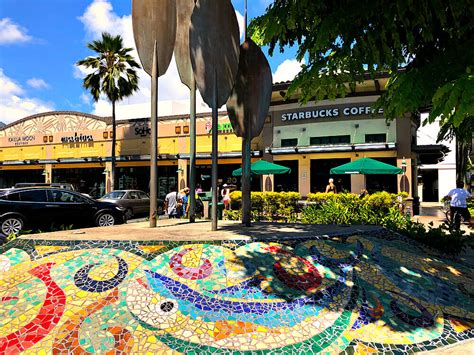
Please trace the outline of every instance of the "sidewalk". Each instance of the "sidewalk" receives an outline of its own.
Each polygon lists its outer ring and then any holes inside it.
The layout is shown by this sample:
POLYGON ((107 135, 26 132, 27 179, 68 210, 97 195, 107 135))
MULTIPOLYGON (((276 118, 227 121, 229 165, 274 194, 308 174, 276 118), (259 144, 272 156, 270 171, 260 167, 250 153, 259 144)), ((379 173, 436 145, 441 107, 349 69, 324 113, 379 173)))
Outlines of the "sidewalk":
POLYGON ((202 220, 195 223, 190 223, 185 220, 169 219, 158 220, 157 228, 149 228, 149 222, 141 222, 105 227, 99 227, 25 235, 19 238, 26 239, 51 240, 119 240, 142 241, 164 240, 177 241, 212 240, 231 240, 274 239, 283 240, 287 239, 312 238, 319 236, 337 236, 378 231, 383 229, 377 226, 355 225, 318 225, 271 223, 252 223, 251 227, 243 227, 240 221, 219 221, 217 232, 211 230, 211 222, 207 220, 202 220))
MULTIPOLYGON (((442 204, 438 203, 427 202, 423 202, 420 206, 420 215, 416 215, 412 217, 412 221, 417 221, 427 226, 432 222, 434 228, 438 227, 446 221, 445 216, 441 209, 442 204)), ((467 236, 468 235, 474 236, 474 230, 470 228, 466 224, 462 224, 461 229, 465 231, 467 236)))

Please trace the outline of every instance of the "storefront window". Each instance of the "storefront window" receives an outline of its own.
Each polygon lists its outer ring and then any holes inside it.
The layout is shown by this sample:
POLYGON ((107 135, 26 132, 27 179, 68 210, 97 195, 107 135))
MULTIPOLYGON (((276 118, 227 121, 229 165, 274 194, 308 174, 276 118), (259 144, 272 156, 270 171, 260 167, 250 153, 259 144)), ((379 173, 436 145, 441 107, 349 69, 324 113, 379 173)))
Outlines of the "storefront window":
MULTIPOLYGON (((369 193, 380 191, 386 191, 392 193, 397 193, 397 175, 382 175, 375 174, 371 175, 366 175, 366 188, 369 193)), ((376 160, 392 165, 396 166, 396 158, 375 158, 376 160)))
POLYGON ((298 144, 298 139, 296 138, 293 138, 289 139, 282 139, 281 142, 281 147, 296 147, 298 144))
POLYGON ((333 136, 315 137, 311 137, 310 140, 310 145, 320 145, 341 144, 346 144, 350 143, 350 136, 348 135, 342 135, 338 136, 333 136))
POLYGON ((72 184, 75 190, 89 195, 93 198, 99 198, 105 194, 105 182, 104 167, 100 167, 98 168, 75 168, 57 169, 53 169, 52 174, 52 182, 57 183, 67 183, 72 184))
POLYGON ((365 137, 365 142, 368 143, 385 143, 386 141, 386 134, 366 134, 365 137))
POLYGON ((27 170, 0 170, 0 188, 8 188, 12 187, 17 183, 41 183, 45 182, 45 176, 42 175, 44 169, 29 169, 27 170))
POLYGON ((295 192, 299 191, 298 180, 299 173, 298 164, 298 160, 289 160, 285 161, 274 161, 278 164, 290 168, 291 172, 288 174, 278 174, 274 176, 274 191, 279 192, 285 191, 287 192, 292 191, 290 192, 295 192))
POLYGON ((330 172, 331 169, 340 165, 350 162, 349 158, 344 159, 317 159, 311 160, 311 193, 320 192, 325 192, 329 179, 333 178, 338 192, 343 192, 351 190, 351 184, 350 175, 331 175, 330 172))

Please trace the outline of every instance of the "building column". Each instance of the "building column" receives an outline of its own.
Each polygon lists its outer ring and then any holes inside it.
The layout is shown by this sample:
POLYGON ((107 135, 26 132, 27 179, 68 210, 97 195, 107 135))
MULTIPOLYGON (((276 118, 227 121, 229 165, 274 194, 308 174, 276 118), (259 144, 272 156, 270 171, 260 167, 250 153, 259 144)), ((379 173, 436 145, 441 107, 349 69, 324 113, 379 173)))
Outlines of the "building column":
POLYGON ((362 174, 351 174, 351 193, 358 194, 360 193, 362 189, 366 189, 366 175, 362 174))
POLYGON ((263 184, 262 184, 264 193, 265 192, 273 192, 274 190, 274 175, 273 174, 269 175, 262 175, 262 180, 263 184))
POLYGON ((105 182, 105 186, 106 188, 105 193, 107 193, 111 192, 112 188, 112 183, 111 178, 112 178, 111 174, 112 168, 112 163, 108 161, 105 164, 104 176, 105 182))
POLYGON ((298 185, 299 183, 298 190, 302 197, 307 196, 310 192, 311 194, 311 178, 310 174, 311 166, 311 160, 306 158, 307 157, 303 156, 298 159, 299 180, 298 185))
POLYGON ((189 186, 188 175, 188 170, 187 168, 188 164, 188 160, 184 159, 178 159, 178 165, 177 169, 178 179, 178 190, 181 190, 189 186))
POLYGON ((52 164, 46 164, 44 168, 45 176, 45 183, 51 183, 53 179, 52 180, 53 166, 52 164))

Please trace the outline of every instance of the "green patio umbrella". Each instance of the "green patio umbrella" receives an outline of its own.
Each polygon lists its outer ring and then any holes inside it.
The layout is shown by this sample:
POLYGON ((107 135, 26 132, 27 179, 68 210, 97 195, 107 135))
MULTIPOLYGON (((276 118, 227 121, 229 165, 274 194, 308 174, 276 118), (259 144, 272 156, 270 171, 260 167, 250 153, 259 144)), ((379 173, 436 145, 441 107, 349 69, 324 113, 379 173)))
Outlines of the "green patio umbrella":
MULTIPOLYGON (((268 162, 264 160, 259 160, 251 164, 251 173, 256 175, 260 175, 279 174, 290 173, 291 169, 287 167, 280 165, 268 162)), ((234 176, 242 176, 242 167, 233 171, 232 174, 234 176)))
POLYGON ((347 163, 331 169, 330 172, 332 174, 403 174, 403 170, 395 166, 381 162, 377 160, 369 158, 361 158, 361 159, 347 163))

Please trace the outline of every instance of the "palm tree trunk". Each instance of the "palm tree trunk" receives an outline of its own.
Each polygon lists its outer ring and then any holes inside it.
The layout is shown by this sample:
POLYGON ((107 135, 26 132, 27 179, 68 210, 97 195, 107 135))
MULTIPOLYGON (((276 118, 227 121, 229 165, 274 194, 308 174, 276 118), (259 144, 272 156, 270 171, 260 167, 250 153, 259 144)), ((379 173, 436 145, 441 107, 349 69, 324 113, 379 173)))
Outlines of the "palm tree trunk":
POLYGON ((115 190, 115 186, 116 156, 116 124, 115 105, 115 101, 112 101, 112 139, 111 160, 111 191, 115 190))
POLYGON ((469 186, 470 182, 471 181, 467 181, 467 177, 468 159, 470 152, 470 142, 466 142, 461 140, 462 139, 457 139, 456 142, 456 180, 458 181, 462 181, 465 185, 469 186))

